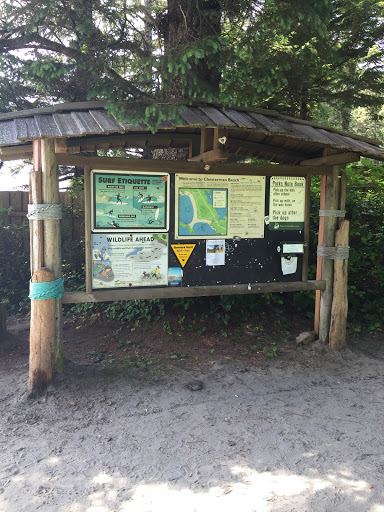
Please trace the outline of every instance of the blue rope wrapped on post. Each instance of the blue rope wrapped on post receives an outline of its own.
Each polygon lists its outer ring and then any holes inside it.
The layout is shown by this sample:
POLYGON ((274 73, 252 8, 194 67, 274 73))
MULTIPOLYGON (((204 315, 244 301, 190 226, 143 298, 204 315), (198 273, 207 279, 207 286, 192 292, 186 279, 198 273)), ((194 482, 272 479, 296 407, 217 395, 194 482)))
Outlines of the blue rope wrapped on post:
POLYGON ((30 279, 30 287, 29 298, 33 300, 42 300, 54 298, 58 300, 61 298, 64 292, 64 278, 60 278, 53 281, 46 282, 34 283, 30 279))

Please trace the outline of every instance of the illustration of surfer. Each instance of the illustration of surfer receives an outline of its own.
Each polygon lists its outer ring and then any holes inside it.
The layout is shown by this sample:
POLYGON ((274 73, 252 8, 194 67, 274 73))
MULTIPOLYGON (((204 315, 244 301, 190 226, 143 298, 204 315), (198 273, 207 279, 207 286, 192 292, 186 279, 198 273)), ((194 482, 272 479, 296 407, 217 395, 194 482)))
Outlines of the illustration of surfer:
POLYGON ((106 214, 111 216, 112 214, 113 216, 113 209, 112 209, 108 212, 106 212, 106 214))
POLYGON ((118 228, 120 227, 118 223, 114 221, 110 222, 112 223, 107 223, 113 227, 118 228))
POLYGON ((149 203, 157 200, 153 193, 150 193, 146 196, 145 196, 140 192, 139 191, 139 196, 138 203, 144 202, 149 203))
POLYGON ((122 205, 121 195, 119 192, 116 197, 116 203, 121 203, 122 205))

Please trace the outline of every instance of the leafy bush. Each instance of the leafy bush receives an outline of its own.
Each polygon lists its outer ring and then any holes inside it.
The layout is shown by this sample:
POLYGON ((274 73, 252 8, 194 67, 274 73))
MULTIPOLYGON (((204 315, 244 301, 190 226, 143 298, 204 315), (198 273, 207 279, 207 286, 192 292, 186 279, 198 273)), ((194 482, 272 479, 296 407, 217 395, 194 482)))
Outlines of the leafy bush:
MULTIPOLYGON (((349 283, 348 289, 349 305, 349 328, 356 331, 380 329, 384 324, 384 297, 383 293, 384 279, 384 166, 373 163, 371 160, 362 158, 360 162, 347 165, 345 169, 347 182, 346 218, 350 220, 350 253, 348 265, 349 283)), ((311 194, 311 224, 310 231, 311 235, 310 250, 310 278, 314 279, 316 271, 316 251, 318 232, 318 212, 320 200, 320 179, 314 179, 311 194)), ((305 306, 310 296, 307 292, 294 295, 293 301, 297 307, 305 306)))
POLYGON ((7 225, 7 218, 11 209, 0 208, 0 300, 8 312, 18 312, 26 304, 28 304, 29 281, 30 277, 29 262, 29 249, 28 222, 26 220, 19 224, 7 225))
POLYGON ((362 159, 360 164, 351 164, 347 166, 347 217, 350 221, 349 295, 349 303, 350 311, 349 316, 351 327, 356 329, 373 330, 384 326, 384 193, 384 166, 375 164, 370 159, 362 159))
POLYGON ((118 301, 108 303, 83 303, 77 304, 70 309, 68 313, 75 316, 86 317, 96 319, 100 317, 117 320, 122 323, 133 323, 138 326, 142 321, 157 321, 164 315, 166 300, 156 299, 150 299, 146 300, 118 301))

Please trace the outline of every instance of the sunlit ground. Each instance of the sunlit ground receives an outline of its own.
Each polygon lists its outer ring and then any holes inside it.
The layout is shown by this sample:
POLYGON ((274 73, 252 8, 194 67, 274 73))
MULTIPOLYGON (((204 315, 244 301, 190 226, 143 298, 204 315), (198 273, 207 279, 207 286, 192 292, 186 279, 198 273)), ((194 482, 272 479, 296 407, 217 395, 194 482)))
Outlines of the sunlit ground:
MULTIPOLYGON (((261 473, 246 467, 233 466, 229 469, 233 475, 242 476, 240 482, 211 487, 205 490, 193 491, 176 482, 162 482, 130 486, 129 479, 121 476, 113 476, 105 472, 99 473, 88 483, 91 489, 87 497, 79 500, 74 497, 72 504, 62 505, 55 500, 55 486, 63 490, 58 478, 48 478, 41 474, 32 474, 26 477, 16 475, 8 480, 6 484, 22 489, 34 480, 37 486, 37 496, 31 496, 26 506, 18 510, 48 510, 64 512, 164 512, 212 512, 216 510, 223 512, 278 512, 299 510, 318 511, 351 511, 384 512, 384 500, 377 502, 371 501, 372 486, 369 482, 356 479, 346 471, 337 474, 317 475, 318 471, 313 468, 311 476, 303 476, 281 471, 274 471, 261 473), (46 503, 41 503, 45 493, 46 503)), ((12 512, 18 508, 6 499, 0 505, 1 512, 12 512)), ((54 467, 60 464, 60 458, 51 458, 50 463, 54 467)), ((66 488, 67 498, 71 495, 71 488, 66 488)))

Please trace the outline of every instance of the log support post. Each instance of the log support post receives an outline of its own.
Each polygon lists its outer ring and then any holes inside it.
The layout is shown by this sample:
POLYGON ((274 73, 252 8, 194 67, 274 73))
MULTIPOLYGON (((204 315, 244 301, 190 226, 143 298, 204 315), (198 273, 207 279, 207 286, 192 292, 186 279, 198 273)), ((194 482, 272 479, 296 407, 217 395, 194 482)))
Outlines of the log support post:
MULTIPOLYGON (((30 340, 30 358, 29 389, 33 392, 40 392, 51 382, 55 371, 61 371, 63 366, 62 335, 62 299, 50 298, 51 299, 32 300, 30 340)), ((59 218, 46 218, 37 220, 31 220, 31 264, 32 282, 45 282, 57 280, 62 277, 61 258, 61 224, 59 218)), ((31 174, 30 187, 30 199, 32 204, 39 204, 56 205, 60 203, 58 180, 58 172, 55 151, 55 144, 53 139, 44 139, 35 142, 33 148, 34 170, 31 174)))
MULTIPOLYGON (((333 303, 332 301, 331 320, 329 338, 329 347, 333 350, 340 350, 346 347, 346 328, 348 308, 347 283, 348 279, 348 256, 346 253, 343 258, 335 259, 334 266, 333 303)), ((348 252, 349 236, 349 220, 341 219, 339 228, 336 232, 335 246, 338 248, 344 248, 348 252)))
MULTIPOLYGON (((56 298, 50 298, 42 300, 31 300, 30 350, 29 367, 29 381, 28 386, 32 393, 39 394, 44 391, 53 378, 55 366, 55 350, 56 324, 55 320, 56 314, 56 298)), ((53 273, 50 269, 44 267, 33 272, 32 283, 40 283, 49 282, 54 280, 53 273)))
MULTIPOLYGON (((321 292, 320 301, 319 323, 318 334, 320 341, 327 344, 329 340, 329 334, 331 319, 331 313, 333 294, 334 264, 334 260, 328 257, 322 257, 321 274, 321 279, 326 282, 326 289, 321 292)), ((340 200, 339 196, 340 186, 340 171, 339 166, 334 166, 330 175, 326 177, 325 194, 325 210, 331 212, 339 209, 340 200)), ((337 227, 337 217, 332 214, 324 216, 324 227, 323 242, 322 247, 335 247, 335 234, 337 227)))

